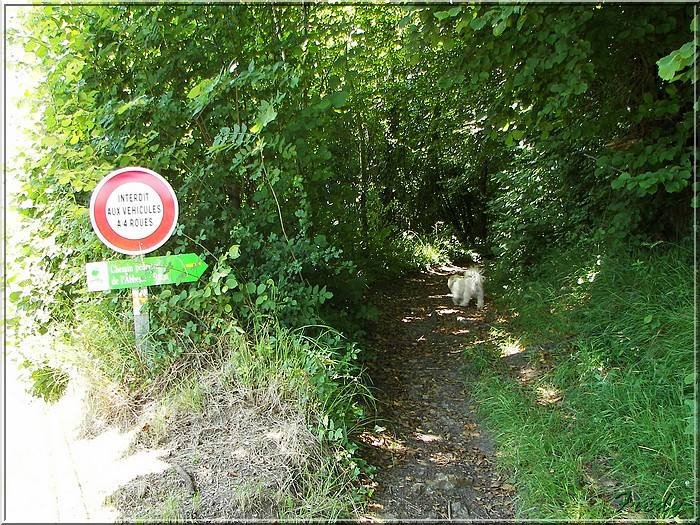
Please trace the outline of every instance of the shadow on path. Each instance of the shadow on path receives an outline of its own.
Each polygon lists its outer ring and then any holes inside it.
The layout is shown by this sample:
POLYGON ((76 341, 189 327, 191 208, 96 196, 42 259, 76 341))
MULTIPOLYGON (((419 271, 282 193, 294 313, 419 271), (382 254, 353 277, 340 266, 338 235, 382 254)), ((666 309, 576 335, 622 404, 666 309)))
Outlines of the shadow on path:
POLYGON ((376 390, 378 419, 375 429, 362 435, 366 459, 378 468, 375 475, 376 486, 368 520, 467 519, 513 519, 512 500, 515 489, 497 472, 490 435, 480 428, 464 387, 465 377, 462 371, 463 352, 484 340, 488 331, 489 304, 477 311, 474 300, 468 307, 453 306, 446 283, 448 275, 464 269, 446 266, 439 271, 409 276, 377 292, 376 303, 380 309, 378 330, 369 345, 375 356, 369 367, 369 374, 376 390))

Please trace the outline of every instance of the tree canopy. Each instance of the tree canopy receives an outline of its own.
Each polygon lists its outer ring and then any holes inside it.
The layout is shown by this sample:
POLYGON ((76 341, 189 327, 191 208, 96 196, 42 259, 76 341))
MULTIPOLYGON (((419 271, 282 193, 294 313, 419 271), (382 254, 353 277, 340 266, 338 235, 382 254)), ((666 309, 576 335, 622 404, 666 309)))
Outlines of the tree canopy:
POLYGON ((587 242, 624 243, 679 239, 691 233, 694 112, 691 70, 697 46, 692 6, 681 4, 479 4, 421 5, 241 4, 55 5, 26 8, 24 26, 8 38, 24 48, 26 61, 43 73, 38 92, 26 96, 41 121, 27 150, 18 207, 27 220, 23 258, 39 261, 39 269, 12 297, 25 309, 41 312, 40 320, 70 317, 73 307, 106 300, 84 290, 83 265, 112 256, 91 230, 87 207, 92 189, 112 169, 140 164, 162 174, 177 191, 181 213, 175 236, 160 251, 202 253, 213 268, 201 282, 159 291, 159 309, 193 337, 203 337, 223 319, 249 317, 252 312, 273 312, 292 325, 316 322, 320 317, 339 326, 372 316, 362 297, 365 279, 378 277, 396 239, 406 230, 428 235, 438 229, 520 271, 554 246, 587 242), (206 331, 195 319, 205 312, 211 319, 206 331))

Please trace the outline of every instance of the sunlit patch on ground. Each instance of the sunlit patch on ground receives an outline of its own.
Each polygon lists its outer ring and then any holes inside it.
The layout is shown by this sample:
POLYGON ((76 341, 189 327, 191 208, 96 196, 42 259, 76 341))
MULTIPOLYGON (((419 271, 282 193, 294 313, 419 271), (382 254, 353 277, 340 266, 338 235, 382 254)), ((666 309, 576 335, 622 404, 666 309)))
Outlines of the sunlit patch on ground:
POLYGON ((455 461, 455 455, 449 452, 436 452, 429 457, 431 462, 441 466, 449 465, 451 463, 455 461))
POLYGON ((518 340, 508 340, 500 343, 501 357, 506 357, 522 353, 525 349, 518 340))
POLYGON ((556 403, 562 400, 562 391, 558 389, 542 386, 536 387, 537 399, 537 403, 544 406, 556 403))
POLYGON ((439 316, 440 315, 452 315, 460 313, 460 310, 455 308, 445 307, 438 309, 439 316))
POLYGON ((80 426, 84 413, 80 396, 69 387, 67 394, 56 404, 48 405, 24 392, 25 386, 11 371, 11 365, 7 372, 6 423, 6 519, 16 522, 113 522, 116 518, 116 511, 104 505, 105 498, 120 486, 139 476, 164 470, 171 467, 161 459, 169 453, 165 450, 154 450, 128 454, 134 432, 123 432, 113 429, 91 438, 76 438, 76 428, 80 426))
POLYGON ((360 441, 375 448, 397 453, 404 453, 407 449, 404 443, 389 434, 385 432, 385 428, 373 431, 364 431, 359 437, 360 441))
POLYGON ((427 443, 434 442, 438 442, 444 440, 441 436, 433 434, 417 433, 416 435, 416 439, 423 442, 427 443))

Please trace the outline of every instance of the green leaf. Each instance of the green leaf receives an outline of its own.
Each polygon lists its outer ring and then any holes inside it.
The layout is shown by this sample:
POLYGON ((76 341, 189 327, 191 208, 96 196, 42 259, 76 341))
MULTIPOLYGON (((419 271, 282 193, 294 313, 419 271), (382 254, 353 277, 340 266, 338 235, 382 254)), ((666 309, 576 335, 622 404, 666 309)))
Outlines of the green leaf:
POLYGON ((507 21, 505 20, 501 20, 493 29, 493 35, 497 37, 501 35, 505 30, 507 27, 507 21))
POLYGON ((250 132, 257 133, 265 127, 277 117, 277 112, 269 101, 263 100, 260 105, 260 110, 255 124, 250 127, 250 132))
POLYGON ((472 29, 477 31, 481 29, 486 25, 486 21, 482 18, 476 18, 470 22, 469 25, 472 29))
POLYGON ((614 189, 619 189, 625 185, 631 178, 631 175, 626 172, 621 174, 618 178, 611 182, 611 187, 614 189))
POLYGON ((588 90, 588 84, 585 82, 580 82, 575 85, 573 89, 573 94, 578 95, 582 94, 588 90))
POLYGON ((664 80, 671 81, 674 77, 676 73, 681 67, 677 61, 675 52, 657 61, 658 71, 659 76, 664 80))
POLYGON ((519 141, 524 137, 524 132, 525 131, 516 129, 512 131, 511 134, 514 140, 519 141))
POLYGON ((689 65, 693 62, 688 60, 694 56, 695 48, 695 44, 691 41, 683 45, 678 51, 678 56, 682 59, 685 65, 689 65))
POLYGON ((435 12, 433 13, 436 18, 440 21, 444 20, 445 19, 450 16, 449 12, 445 11, 438 11, 440 12, 435 12))
POLYGON ((347 100, 349 95, 348 91, 343 90, 335 93, 331 96, 331 102, 332 106, 336 108, 340 108, 344 106, 347 100))
POLYGON ((25 51, 30 52, 28 53, 34 52, 38 45, 38 41, 34 38, 30 38, 24 45, 24 47, 25 51))
POLYGON ((460 21, 458 23, 455 28, 455 32, 458 34, 462 32, 464 29, 470 25, 470 22, 468 18, 464 17, 462 17, 460 21))
POLYGON ((126 111, 135 106, 142 106, 147 104, 148 98, 146 95, 142 95, 128 102, 123 104, 116 110, 116 114, 122 114, 126 111))

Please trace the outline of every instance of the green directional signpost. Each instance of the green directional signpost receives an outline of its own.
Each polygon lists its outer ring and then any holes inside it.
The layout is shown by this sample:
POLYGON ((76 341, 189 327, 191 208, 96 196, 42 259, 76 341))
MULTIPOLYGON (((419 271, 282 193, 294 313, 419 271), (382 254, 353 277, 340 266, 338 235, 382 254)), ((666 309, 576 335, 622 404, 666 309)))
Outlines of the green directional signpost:
POLYGON ((88 291, 100 291, 171 284, 177 284, 197 281, 209 266, 201 260, 196 253, 153 257, 136 258, 129 260, 116 260, 86 264, 87 282, 88 291))
POLYGON ((86 263, 87 291, 102 291, 132 288, 134 323, 137 352, 146 352, 149 327, 148 311, 144 307, 148 299, 148 286, 193 282, 199 279, 207 268, 207 264, 196 254, 183 254, 152 257, 142 257, 164 244, 174 232, 178 216, 178 205, 177 198, 171 186, 161 175, 148 169, 139 167, 126 167, 111 172, 98 183, 90 198, 90 216, 93 229, 102 242, 116 252, 135 256, 131 259, 86 263))

